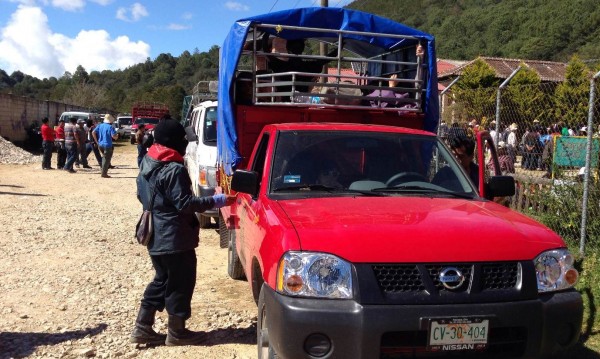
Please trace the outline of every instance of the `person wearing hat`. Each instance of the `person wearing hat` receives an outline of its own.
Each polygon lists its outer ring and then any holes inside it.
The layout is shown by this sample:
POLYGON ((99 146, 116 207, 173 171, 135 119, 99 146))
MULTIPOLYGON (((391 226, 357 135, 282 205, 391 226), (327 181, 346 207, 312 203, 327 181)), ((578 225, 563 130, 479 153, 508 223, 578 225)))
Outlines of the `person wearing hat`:
POLYGON ((134 329, 129 342, 140 344, 157 344, 164 343, 169 346, 198 344, 205 340, 204 333, 187 330, 184 322, 191 317, 191 301, 195 286, 197 261, 195 250, 198 246, 200 225, 196 213, 233 204, 235 197, 218 193, 213 196, 201 197, 194 196, 189 174, 183 163, 187 144, 185 128, 177 121, 163 118, 154 129, 154 143, 143 158, 137 178, 137 196, 145 210, 152 211, 153 235, 147 246, 149 254, 155 273, 154 279, 148 284, 144 292, 134 329), (156 312, 166 309, 168 315, 168 331, 166 336, 156 333, 152 328, 156 312))
POLYGON ((111 178, 108 174, 108 170, 111 166, 111 161, 113 153, 113 140, 118 139, 118 134, 112 124, 114 122, 114 118, 111 114, 106 114, 103 123, 97 126, 92 133, 94 139, 98 144, 99 149, 102 155, 101 177, 106 178, 111 178))
POLYGON ((63 169, 65 164, 67 155, 65 147, 65 134, 64 129, 65 125, 65 121, 63 118, 59 118, 58 126, 55 129, 55 144, 57 151, 57 169, 63 169))

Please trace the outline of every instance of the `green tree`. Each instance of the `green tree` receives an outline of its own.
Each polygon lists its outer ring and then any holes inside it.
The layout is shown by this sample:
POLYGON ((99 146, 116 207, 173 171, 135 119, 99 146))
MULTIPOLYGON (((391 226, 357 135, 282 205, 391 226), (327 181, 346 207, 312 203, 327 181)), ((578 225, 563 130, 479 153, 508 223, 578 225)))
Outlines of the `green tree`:
POLYGON ((495 116, 495 112, 496 90, 499 84, 499 80, 494 71, 486 62, 479 58, 463 70, 460 79, 454 87, 453 92, 455 102, 461 105, 454 107, 455 115, 461 118, 465 121, 469 121, 473 119, 480 119, 484 117, 490 118, 495 116))
POLYGON ((532 123, 535 119, 545 124, 545 120, 549 117, 543 104, 546 100, 546 96, 540 87, 541 81, 539 75, 534 71, 529 68, 523 63, 520 63, 521 69, 512 79, 501 96, 502 104, 501 109, 511 109, 511 118, 517 117, 516 122, 523 123, 532 123))
POLYGON ((567 65, 565 77, 565 81, 557 86, 554 96, 555 115, 557 119, 563 122, 570 127, 575 127, 587 122, 588 109, 589 105, 589 89, 590 71, 585 65, 577 56, 573 56, 567 65))
POLYGON ((72 81, 76 83, 87 83, 89 80, 89 75, 83 66, 79 65, 78 65, 75 72, 72 77, 72 81))

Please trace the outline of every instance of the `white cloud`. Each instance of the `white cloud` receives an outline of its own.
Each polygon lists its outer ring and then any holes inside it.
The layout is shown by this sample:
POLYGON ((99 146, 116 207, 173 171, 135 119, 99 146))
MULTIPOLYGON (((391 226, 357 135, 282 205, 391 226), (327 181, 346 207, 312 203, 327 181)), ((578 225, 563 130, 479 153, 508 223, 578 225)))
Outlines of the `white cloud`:
POLYGON ((47 17, 40 8, 20 5, 16 12, 12 14, 11 18, 6 27, 0 30, 0 67, 10 74, 14 71, 19 70, 26 74, 41 78, 46 78, 52 76, 59 77, 63 75, 65 71, 74 72, 78 65, 82 65, 88 72, 121 69, 145 61, 150 52, 150 46, 142 41, 134 42, 124 35, 111 40, 110 34, 104 30, 87 31, 83 30, 74 38, 70 38, 62 34, 53 33, 49 27, 47 17))
POLYGON ((138 3, 134 3, 130 8, 121 7, 117 10, 116 17, 118 19, 129 22, 134 22, 139 21, 143 17, 145 17, 149 15, 148 11, 142 4, 138 3))
POLYGON ((102 6, 105 6, 110 4, 115 0, 91 0, 91 1, 96 3, 102 6))
POLYGON ((176 31, 180 30, 184 30, 191 29, 191 27, 192 26, 188 25, 179 24, 172 23, 167 26, 167 29, 172 30, 176 30, 176 31))
POLYGON ((189 12, 186 12, 182 14, 182 19, 187 20, 191 20, 193 17, 193 13, 189 12))
POLYGON ((250 9, 248 6, 238 2, 231 1, 227 1, 225 4, 225 7, 230 10, 237 11, 249 11, 250 9))
POLYGON ((51 2, 52 6, 68 11, 75 11, 82 10, 85 6, 85 1, 83 0, 52 0, 51 2))

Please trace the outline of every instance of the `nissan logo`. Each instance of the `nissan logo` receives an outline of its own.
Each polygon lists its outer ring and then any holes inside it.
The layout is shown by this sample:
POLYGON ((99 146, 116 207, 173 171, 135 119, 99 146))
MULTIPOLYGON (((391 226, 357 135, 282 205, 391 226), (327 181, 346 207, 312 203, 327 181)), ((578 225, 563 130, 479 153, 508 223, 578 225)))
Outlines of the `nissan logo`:
POLYGON ((454 290, 459 288, 465 282, 465 277, 462 272, 458 269, 454 267, 447 267, 442 270, 439 275, 439 279, 444 287, 450 290, 454 290))

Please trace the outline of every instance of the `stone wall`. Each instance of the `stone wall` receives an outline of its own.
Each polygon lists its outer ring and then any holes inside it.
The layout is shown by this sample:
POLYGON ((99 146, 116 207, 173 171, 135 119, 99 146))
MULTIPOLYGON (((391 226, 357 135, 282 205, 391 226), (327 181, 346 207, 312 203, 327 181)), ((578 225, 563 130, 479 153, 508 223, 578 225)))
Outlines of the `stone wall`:
POLYGON ((41 119, 47 116, 50 120, 50 124, 55 125, 62 112, 67 111, 87 111, 87 109, 77 106, 51 101, 43 101, 21 96, 6 94, 0 94, 0 135, 14 143, 19 142, 24 142, 27 138, 27 130, 32 123, 36 123, 41 126, 41 119))

